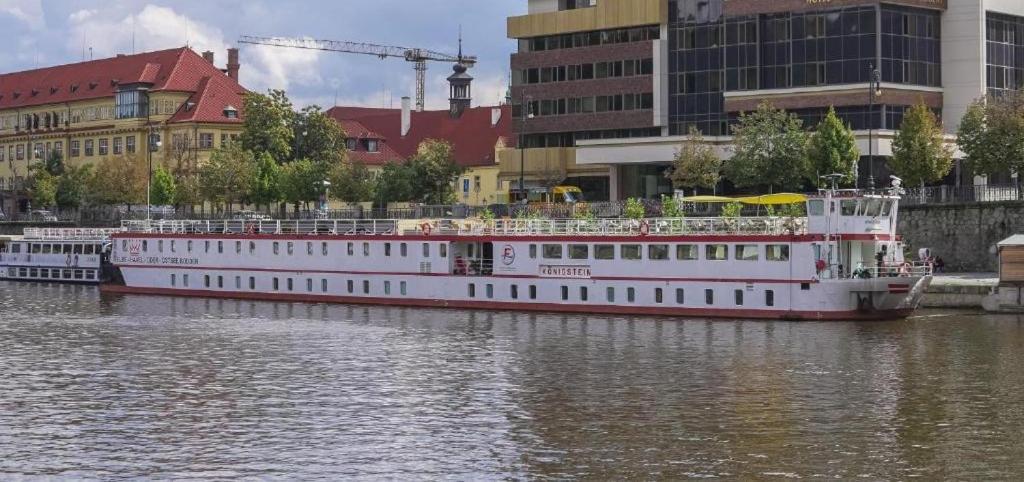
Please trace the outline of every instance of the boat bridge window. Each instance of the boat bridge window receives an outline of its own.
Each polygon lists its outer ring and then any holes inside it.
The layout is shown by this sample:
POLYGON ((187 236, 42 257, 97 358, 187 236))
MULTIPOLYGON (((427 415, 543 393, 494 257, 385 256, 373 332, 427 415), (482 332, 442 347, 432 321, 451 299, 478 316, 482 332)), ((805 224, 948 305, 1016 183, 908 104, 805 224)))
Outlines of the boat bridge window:
POLYGON ((735 246, 735 259, 745 261, 757 261, 759 257, 758 254, 758 245, 743 244, 735 246))
POLYGON ((570 259, 579 260, 585 260, 589 258, 589 245, 572 244, 568 246, 569 256, 570 259))
POLYGON ((727 260, 728 258, 728 245, 724 244, 711 244, 706 246, 706 260, 712 261, 727 260))
POLYGON ((894 203, 890 200, 885 200, 882 202, 882 206, 880 215, 883 217, 887 217, 891 215, 891 209, 894 203))
POLYGON ((843 200, 840 205, 841 207, 841 216, 854 216, 857 212, 858 203, 854 200, 843 200))
POLYGON ((669 249, 668 245, 655 245, 653 244, 648 246, 648 259, 653 260, 669 260, 669 249))
POLYGON ((620 248, 621 259, 626 260, 638 260, 642 259, 642 251, 640 245, 621 245, 620 248))
POLYGON ((615 252, 614 245, 606 244, 599 244, 594 246, 594 253, 595 259, 602 260, 615 260, 615 252))
POLYGON ((808 203, 808 215, 813 216, 824 216, 824 200, 809 200, 808 203))
POLYGON ((765 249, 766 251, 766 260, 771 261, 789 261, 790 255, 789 245, 766 245, 765 249))

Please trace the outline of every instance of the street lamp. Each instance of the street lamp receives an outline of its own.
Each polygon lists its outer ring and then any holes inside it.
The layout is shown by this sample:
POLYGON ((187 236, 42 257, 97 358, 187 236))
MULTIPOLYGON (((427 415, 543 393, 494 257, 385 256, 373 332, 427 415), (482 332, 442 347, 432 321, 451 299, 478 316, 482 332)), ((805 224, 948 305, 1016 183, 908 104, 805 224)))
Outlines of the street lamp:
POLYGON ((328 180, 322 181, 323 191, 323 199, 321 203, 321 210, 326 212, 328 208, 329 198, 329 188, 331 184, 328 180))
POLYGON ((151 221, 151 214, 152 202, 151 198, 152 182, 152 176, 153 172, 152 167, 152 159, 153 153, 157 151, 162 145, 159 134, 154 134, 152 126, 150 126, 147 138, 147 163, 148 167, 147 184, 147 221, 151 221))
POLYGON ((870 190, 875 190, 875 179, 873 174, 874 158, 874 145, 873 141, 874 121, 874 107, 877 98, 881 97, 882 93, 880 86, 881 78, 880 71, 875 69, 873 65, 869 65, 870 74, 869 81, 869 181, 868 186, 870 190))

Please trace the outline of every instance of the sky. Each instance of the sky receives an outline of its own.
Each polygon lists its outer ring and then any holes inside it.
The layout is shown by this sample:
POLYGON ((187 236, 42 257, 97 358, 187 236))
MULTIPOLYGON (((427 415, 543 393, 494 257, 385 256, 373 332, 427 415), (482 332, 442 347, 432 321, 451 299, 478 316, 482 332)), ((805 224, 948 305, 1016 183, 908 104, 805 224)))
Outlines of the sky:
MULTIPOLYGON (((401 96, 415 97, 413 64, 400 59, 382 60, 372 56, 235 44, 240 35, 296 37, 351 41, 421 48, 456 54, 461 26, 465 54, 479 56, 478 65, 469 71, 474 77, 473 105, 496 105, 504 96, 508 81, 509 56, 515 48, 515 42, 505 37, 505 17, 526 13, 526 0, 323 0, 308 1, 229 0, 0 0, 0 38, 5 48, 0 49, 0 74, 97 58, 190 45, 195 52, 214 51, 216 64, 223 68, 229 46, 241 47, 241 85, 251 90, 284 89, 297 107, 316 104, 325 107, 340 105, 399 107, 401 96)), ((451 72, 451 64, 431 61, 427 75, 427 108, 447 109, 448 88, 445 79, 451 72)))

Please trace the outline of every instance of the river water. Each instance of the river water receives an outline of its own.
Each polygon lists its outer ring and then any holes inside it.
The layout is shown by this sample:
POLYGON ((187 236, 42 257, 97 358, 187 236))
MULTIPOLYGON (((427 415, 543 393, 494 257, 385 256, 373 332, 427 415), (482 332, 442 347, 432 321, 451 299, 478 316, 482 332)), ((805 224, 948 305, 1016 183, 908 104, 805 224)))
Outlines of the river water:
POLYGON ((441 479, 647 479, 768 477, 1020 479, 1024 474, 1024 322, 1021 317, 929 312, 901 322, 841 323, 721 321, 526 314, 101 295, 93 287, 0 283, 0 478, 126 478, 441 479))

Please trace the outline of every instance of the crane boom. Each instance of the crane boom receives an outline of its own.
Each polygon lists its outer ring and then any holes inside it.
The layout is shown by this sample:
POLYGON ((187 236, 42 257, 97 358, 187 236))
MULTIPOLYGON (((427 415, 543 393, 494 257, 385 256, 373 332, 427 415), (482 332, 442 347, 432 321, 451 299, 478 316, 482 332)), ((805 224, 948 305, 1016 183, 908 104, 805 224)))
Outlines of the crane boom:
POLYGON ((425 74, 427 61, 454 62, 460 62, 468 66, 474 66, 478 58, 474 56, 452 55, 425 49, 383 45, 368 43, 300 38, 274 37, 260 37, 243 35, 239 38, 238 43, 335 52, 371 55, 381 58, 400 58, 415 64, 417 86, 417 111, 423 111, 425 103, 425 74))

